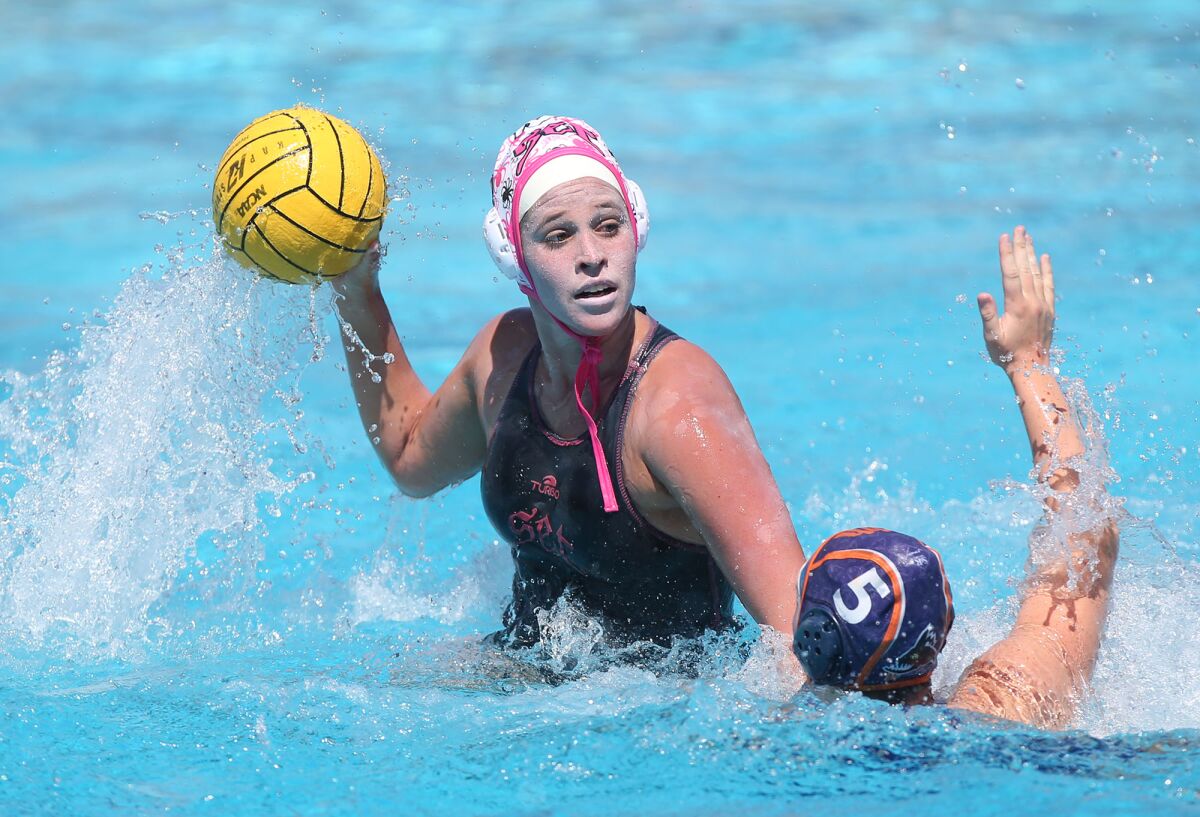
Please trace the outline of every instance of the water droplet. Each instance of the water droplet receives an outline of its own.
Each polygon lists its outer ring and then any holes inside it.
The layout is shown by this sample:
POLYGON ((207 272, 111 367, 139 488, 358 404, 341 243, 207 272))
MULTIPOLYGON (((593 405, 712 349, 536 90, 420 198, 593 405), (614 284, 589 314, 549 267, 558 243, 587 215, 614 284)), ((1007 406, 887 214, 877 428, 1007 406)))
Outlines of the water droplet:
POLYGON ((1019 77, 1015 79, 1015 85, 1017 89, 1022 90, 1026 87, 1024 80, 1019 77))
POLYGON ((957 303, 962 304, 966 303, 967 299, 965 294, 959 293, 955 299, 957 303))
POLYGON ((969 69, 965 62, 960 62, 957 69, 961 72, 965 72, 969 69))

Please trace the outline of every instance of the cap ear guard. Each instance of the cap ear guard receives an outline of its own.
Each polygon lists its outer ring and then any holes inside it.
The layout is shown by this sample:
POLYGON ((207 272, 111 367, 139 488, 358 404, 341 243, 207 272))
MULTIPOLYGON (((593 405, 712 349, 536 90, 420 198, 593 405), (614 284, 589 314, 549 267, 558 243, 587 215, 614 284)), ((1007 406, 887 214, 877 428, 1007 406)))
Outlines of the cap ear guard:
POLYGON ((628 203, 634 217, 637 236, 637 248, 639 252, 645 247, 650 229, 650 219, 647 204, 643 192, 637 183, 628 179, 624 179, 627 193, 629 198, 628 203))
POLYGON ((843 634, 835 618, 821 608, 812 608, 796 624, 793 640, 793 651, 812 682, 825 685, 844 685, 850 680, 844 666, 845 648, 843 634))
POLYGON ((508 278, 516 281, 521 287, 530 287, 530 283, 517 262, 515 246, 509 238, 507 228, 502 217, 493 206, 486 215, 483 224, 483 236, 489 252, 498 269, 508 278))

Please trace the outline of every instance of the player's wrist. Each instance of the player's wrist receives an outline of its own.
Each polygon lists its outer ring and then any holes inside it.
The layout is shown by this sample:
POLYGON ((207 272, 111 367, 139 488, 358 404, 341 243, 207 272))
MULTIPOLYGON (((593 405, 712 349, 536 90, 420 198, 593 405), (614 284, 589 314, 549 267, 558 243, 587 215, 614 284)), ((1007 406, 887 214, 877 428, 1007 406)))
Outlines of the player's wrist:
POLYGON ((331 280, 330 284, 338 295, 344 306, 352 309, 365 307, 376 300, 382 300, 382 292, 377 276, 350 277, 341 276, 331 280))
POLYGON ((1035 349, 1028 349, 1013 353, 1001 366, 1009 377, 1014 380, 1020 376, 1027 376, 1039 372, 1045 372, 1049 370, 1050 362, 1048 352, 1040 347, 1035 349))

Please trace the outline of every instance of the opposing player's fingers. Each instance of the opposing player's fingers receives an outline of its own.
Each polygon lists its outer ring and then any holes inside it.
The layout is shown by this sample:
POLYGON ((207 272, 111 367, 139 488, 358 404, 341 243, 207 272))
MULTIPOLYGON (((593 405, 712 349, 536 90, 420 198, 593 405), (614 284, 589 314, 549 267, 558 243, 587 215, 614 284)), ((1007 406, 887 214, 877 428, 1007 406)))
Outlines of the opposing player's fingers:
POLYGON ((1041 271, 1038 265, 1038 259, 1033 239, 1031 234, 1026 233, 1026 240, 1025 244, 1027 253, 1027 262, 1032 274, 1036 275, 1040 275, 1041 271))
POLYGON ((1002 277, 1003 292, 1006 304, 1020 296, 1020 282, 1019 273, 1015 258, 1013 242, 1009 235, 1005 233, 999 238, 999 254, 1002 277))
POLYGON ((1030 239, 1023 226, 1018 226, 1014 231, 1014 257, 1018 270, 1022 293, 1027 297, 1040 296, 1040 287, 1036 287, 1033 278, 1033 271, 1030 266, 1030 239))
POLYGON ((995 299, 990 293, 985 292, 977 294, 977 303, 982 323, 985 340, 990 342, 998 337, 999 321, 995 299))
POLYGON ((1044 303, 1045 297, 1045 290, 1043 278, 1043 274, 1035 248, 1033 239, 1031 235, 1027 234, 1027 239, 1026 243, 1028 259, 1027 264, 1032 276, 1033 286, 1033 295, 1040 302, 1044 303))
POLYGON ((1051 259, 1049 254, 1043 254, 1041 257, 1040 265, 1044 296, 1048 306, 1053 310, 1055 294, 1053 272, 1051 259))

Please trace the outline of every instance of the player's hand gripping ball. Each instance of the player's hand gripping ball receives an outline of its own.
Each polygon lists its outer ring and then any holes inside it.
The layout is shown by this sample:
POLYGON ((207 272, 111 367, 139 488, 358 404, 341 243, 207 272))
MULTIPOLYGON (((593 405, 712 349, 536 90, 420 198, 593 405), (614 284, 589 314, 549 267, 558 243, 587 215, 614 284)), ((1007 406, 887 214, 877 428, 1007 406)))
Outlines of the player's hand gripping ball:
POLYGON ((213 187, 213 216, 216 229, 237 261, 270 277, 293 283, 308 283, 340 275, 356 264, 379 234, 387 204, 386 179, 378 156, 358 131, 340 119, 311 108, 300 106, 263 115, 238 134, 220 160, 213 187))

